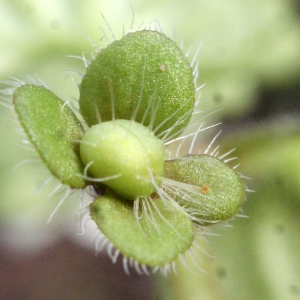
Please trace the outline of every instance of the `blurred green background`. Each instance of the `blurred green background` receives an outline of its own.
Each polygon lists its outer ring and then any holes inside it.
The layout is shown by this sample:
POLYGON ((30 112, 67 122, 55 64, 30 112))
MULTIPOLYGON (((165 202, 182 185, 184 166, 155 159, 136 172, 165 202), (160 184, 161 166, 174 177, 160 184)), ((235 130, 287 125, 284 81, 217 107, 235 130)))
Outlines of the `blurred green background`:
MULTIPOLYGON (((21 78, 26 74, 39 77, 56 93, 66 100, 78 96, 78 90, 66 70, 84 73, 83 62, 66 56, 92 52, 92 47, 84 34, 97 44, 103 35, 100 26, 109 34, 102 12, 118 38, 122 35, 122 27, 129 30, 132 19, 131 5, 134 11, 134 30, 143 22, 159 20, 164 32, 172 36, 175 28, 178 44, 184 36, 184 52, 192 45, 191 59, 201 41, 198 85, 206 84, 201 93, 201 110, 207 113, 223 108, 205 119, 210 125, 223 120, 223 132, 217 143, 223 152, 236 147, 234 155, 238 156, 239 171, 253 180, 244 180, 248 188, 257 191, 249 194, 243 211, 249 218, 237 218, 229 223, 233 228, 215 228, 213 232, 221 235, 208 237, 210 242, 203 246, 214 258, 201 254, 201 266, 208 274, 195 275, 178 264, 178 274, 164 278, 158 274, 150 277, 124 274, 120 261, 114 266, 105 254, 97 258, 93 257, 92 226, 85 235, 79 235, 79 194, 74 195, 64 203, 48 226, 46 221, 60 198, 60 194, 47 197, 57 184, 54 179, 41 192, 37 192, 49 175, 40 163, 31 162, 13 170, 23 160, 36 158, 35 154, 18 146, 24 137, 17 132, 19 127, 9 109, 0 105, 0 170, 0 299, 142 299, 231 300, 240 299, 285 300, 300 299, 300 66, 300 0, 237 0, 145 1, 137 0, 127 1, 75 0, 34 1, 0 0, 0 80, 8 80, 10 76, 21 78)), ((199 149, 204 149, 217 131, 212 130, 198 139, 199 149)), ((74 73, 75 80, 81 78, 74 73)), ((0 88, 7 87, 1 83, 0 88)))

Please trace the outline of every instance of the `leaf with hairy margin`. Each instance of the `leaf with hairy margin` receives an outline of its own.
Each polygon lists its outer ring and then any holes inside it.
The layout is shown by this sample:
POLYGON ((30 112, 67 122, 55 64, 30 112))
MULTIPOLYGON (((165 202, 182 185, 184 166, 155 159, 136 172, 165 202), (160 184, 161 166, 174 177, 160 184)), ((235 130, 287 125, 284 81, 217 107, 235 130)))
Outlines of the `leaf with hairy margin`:
POLYGON ((68 185, 73 188, 82 188, 86 186, 86 182, 80 176, 83 172, 83 166, 79 157, 79 145, 77 141, 81 138, 84 132, 82 126, 72 111, 62 100, 49 90, 44 87, 31 84, 25 84, 14 91, 13 98, 13 102, 21 124, 33 144, 40 155, 42 159, 53 175, 63 183, 68 185))

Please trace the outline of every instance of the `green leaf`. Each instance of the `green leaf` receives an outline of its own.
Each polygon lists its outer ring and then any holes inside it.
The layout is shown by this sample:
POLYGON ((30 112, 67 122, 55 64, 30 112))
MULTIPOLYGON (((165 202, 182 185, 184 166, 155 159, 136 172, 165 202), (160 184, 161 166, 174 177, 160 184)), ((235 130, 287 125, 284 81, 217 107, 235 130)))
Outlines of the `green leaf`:
POLYGON ((81 125, 69 107, 59 98, 49 90, 44 87, 40 86, 26 84, 16 89, 13 95, 13 102, 21 124, 28 136, 40 155, 42 159, 53 175, 59 179, 63 183, 68 185, 73 188, 82 188, 86 186, 85 181, 80 176, 83 172, 83 166, 78 155, 79 148, 79 144, 76 140, 80 139, 84 133, 81 125))
POLYGON ((122 199, 109 191, 107 194, 96 199, 91 205, 91 215, 101 231, 112 244, 121 252, 124 257, 132 258, 140 264, 154 267, 156 266, 161 267, 174 261, 178 255, 189 249, 194 239, 193 225, 189 217, 171 206, 165 204, 159 199, 148 199, 148 210, 139 213, 144 216, 139 220, 134 216, 133 203, 122 199))
POLYGON ((88 68, 80 86, 80 110, 89 127, 102 121, 108 121, 114 119, 132 119, 150 127, 157 135, 173 127, 168 136, 179 132, 188 124, 195 102, 195 90, 192 70, 183 53, 171 39, 159 32, 143 30, 125 35, 122 39, 114 42, 101 51, 88 68))
POLYGON ((239 175, 231 168, 217 158, 206 155, 202 155, 194 156, 190 155, 179 159, 171 160, 165 162, 164 173, 164 181, 167 187, 169 185, 168 192, 178 203, 186 208, 193 216, 196 222, 206 225, 212 224, 219 221, 223 221, 232 218, 239 210, 245 199, 245 187, 239 175))
MULTIPOLYGON (((163 175, 165 152, 164 143, 159 139, 146 127, 133 121, 125 120, 115 120, 101 123, 93 126, 86 131, 81 141, 80 150, 80 154, 82 161, 87 168, 89 173, 95 178, 101 179, 105 180, 105 184, 111 188, 118 195, 125 199, 134 200, 138 197, 145 196, 150 196, 155 190, 152 178, 163 175), (117 176, 116 178, 106 179, 112 176, 117 176)), ((157 180, 156 184, 161 184, 157 180)))

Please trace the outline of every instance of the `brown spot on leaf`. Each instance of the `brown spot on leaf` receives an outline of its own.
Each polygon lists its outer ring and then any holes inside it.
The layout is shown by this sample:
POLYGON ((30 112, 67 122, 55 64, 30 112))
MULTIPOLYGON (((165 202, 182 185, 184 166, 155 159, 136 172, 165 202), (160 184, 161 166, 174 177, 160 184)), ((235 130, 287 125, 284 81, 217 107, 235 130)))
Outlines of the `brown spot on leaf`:
POLYGON ((207 195, 210 191, 210 189, 208 185, 205 185, 201 188, 201 192, 203 195, 207 195))

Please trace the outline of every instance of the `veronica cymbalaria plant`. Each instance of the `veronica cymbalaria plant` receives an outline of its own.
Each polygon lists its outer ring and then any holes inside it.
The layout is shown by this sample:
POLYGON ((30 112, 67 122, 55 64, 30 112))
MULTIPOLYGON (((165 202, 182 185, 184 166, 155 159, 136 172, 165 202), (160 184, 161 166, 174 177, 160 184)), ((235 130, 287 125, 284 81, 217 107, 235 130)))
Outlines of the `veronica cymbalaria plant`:
POLYGON ((197 89, 196 85, 197 67, 191 67, 181 49, 163 33, 155 30, 147 29, 135 32, 131 32, 116 40, 103 49, 98 49, 96 57, 90 62, 83 57, 87 69, 79 86, 79 111, 86 123, 85 127, 81 124, 70 106, 47 88, 35 82, 27 83, 20 81, 7 82, 15 86, 9 90, 13 97, 13 104, 21 125, 43 161, 55 178, 72 189, 84 189, 93 190, 94 197, 89 207, 89 215, 101 231, 101 238, 97 242, 99 248, 109 242, 109 253, 115 262, 120 252, 123 257, 124 268, 127 273, 132 265, 140 273, 148 273, 160 269, 166 275, 178 256, 183 256, 193 245, 197 245, 197 236, 205 227, 230 219, 236 215, 245 199, 245 189, 240 177, 236 172, 215 156, 205 155, 190 155, 168 159, 166 155, 166 146, 177 139, 188 125, 195 108, 197 89))

